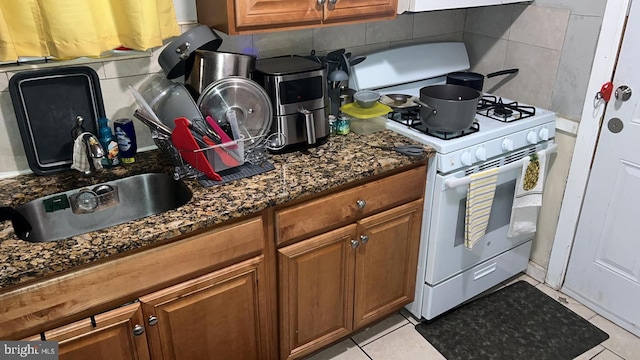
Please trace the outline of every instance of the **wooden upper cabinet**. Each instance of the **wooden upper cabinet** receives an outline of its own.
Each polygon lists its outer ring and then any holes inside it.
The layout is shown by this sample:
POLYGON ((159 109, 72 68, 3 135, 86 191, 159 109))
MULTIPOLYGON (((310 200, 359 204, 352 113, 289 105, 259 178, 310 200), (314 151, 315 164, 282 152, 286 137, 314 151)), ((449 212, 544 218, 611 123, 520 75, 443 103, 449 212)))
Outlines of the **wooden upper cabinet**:
POLYGON ((159 291, 140 298, 145 318, 152 321, 154 325, 147 326, 147 334, 153 359, 226 359, 230 360, 259 359, 269 359, 267 325, 266 282, 263 255, 159 291))
MULTIPOLYGON (((87 359, 102 360, 146 360, 150 359, 143 318, 140 304, 135 303, 100 314, 95 316, 95 327, 89 318, 45 332, 46 340, 59 341, 59 360, 83 360, 87 359)), ((38 341, 42 339, 39 335, 24 340, 38 341)))
POLYGON ((236 0, 234 4, 236 11, 235 17, 237 29, 243 29, 261 26, 283 25, 318 24, 322 21, 323 6, 318 4, 314 1, 308 0, 301 1, 279 0, 236 0))
POLYGON ((324 23, 339 23, 362 20, 376 20, 393 19, 397 17, 396 12, 398 4, 398 0, 337 0, 333 5, 330 0, 326 0, 324 15, 324 23))
POLYGON ((298 1, 276 0, 196 0, 198 22, 222 31, 230 35, 246 34, 273 31, 278 31, 317 27, 326 24, 342 24, 378 20, 393 19, 397 17, 396 13, 398 0, 302 0, 298 1))

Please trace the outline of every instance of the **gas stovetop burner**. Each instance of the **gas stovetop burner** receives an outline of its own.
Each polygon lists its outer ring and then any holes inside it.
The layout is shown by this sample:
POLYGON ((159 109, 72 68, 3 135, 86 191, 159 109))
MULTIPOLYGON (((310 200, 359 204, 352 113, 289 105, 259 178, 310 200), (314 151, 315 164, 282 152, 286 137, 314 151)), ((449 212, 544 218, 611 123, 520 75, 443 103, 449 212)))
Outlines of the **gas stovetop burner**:
POLYGON ((412 108, 398 109, 394 109, 390 114, 389 112, 388 118, 405 124, 420 123, 419 116, 419 107, 410 107, 412 108))
POLYGON ((498 107, 493 110, 494 114, 500 116, 504 117, 508 117, 512 115, 513 114, 513 110, 510 109, 505 107, 498 107))
POLYGON ((421 122, 419 115, 419 109, 412 109, 410 110, 404 109, 402 110, 396 110, 389 113, 388 117, 389 119, 404 125, 415 130, 434 137, 445 140, 449 140, 458 138, 478 132, 480 130, 480 126, 478 122, 474 122, 469 128, 461 131, 456 131, 450 132, 434 130, 429 128, 421 122))
POLYGON ((477 114, 485 116, 498 121, 507 122, 515 121, 527 118, 535 115, 535 107, 531 106, 519 105, 518 102, 503 103, 503 99, 490 95, 484 95, 482 99, 478 102, 477 114))
POLYGON ((424 132, 428 135, 433 136, 437 138, 445 140, 449 140, 458 138, 478 132, 480 129, 480 124, 474 121, 472 125, 467 129, 460 131, 447 132, 443 131, 432 130, 425 127, 426 130, 424 132))

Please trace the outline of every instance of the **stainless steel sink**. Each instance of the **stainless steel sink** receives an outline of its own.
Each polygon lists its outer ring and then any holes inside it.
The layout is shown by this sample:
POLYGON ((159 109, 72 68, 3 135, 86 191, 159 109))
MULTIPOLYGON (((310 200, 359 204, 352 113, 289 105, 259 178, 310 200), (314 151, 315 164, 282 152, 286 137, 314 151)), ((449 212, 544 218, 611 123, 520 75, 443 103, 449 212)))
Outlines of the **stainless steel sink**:
POLYGON ((175 209, 187 203, 192 198, 192 193, 183 182, 175 180, 167 174, 149 173, 125 178, 101 184, 94 185, 90 188, 76 189, 39 198, 16 208, 17 212, 24 216, 32 228, 24 240, 35 242, 54 241, 94 231, 133 220, 175 209), (92 198, 92 194, 100 194, 103 189, 115 189, 116 192, 92 198))

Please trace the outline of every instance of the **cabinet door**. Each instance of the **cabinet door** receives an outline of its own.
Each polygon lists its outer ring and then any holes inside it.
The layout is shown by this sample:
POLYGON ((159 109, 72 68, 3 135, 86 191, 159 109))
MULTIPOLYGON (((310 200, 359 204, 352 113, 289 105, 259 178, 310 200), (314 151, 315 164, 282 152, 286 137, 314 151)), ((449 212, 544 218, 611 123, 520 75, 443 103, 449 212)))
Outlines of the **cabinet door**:
MULTIPOLYGON (((123 360, 127 359, 148 360, 149 356, 148 347, 140 304, 135 303, 94 316, 95 326, 91 322, 89 318, 45 332, 46 340, 59 341, 59 360, 83 360, 87 359, 102 360, 123 360)), ((36 336, 25 340, 40 340, 40 336, 36 336)))
POLYGON ((269 26, 273 28, 277 27, 303 25, 320 24, 322 20, 323 9, 323 5, 318 4, 317 0, 301 0, 297 1, 279 0, 235 0, 235 13, 236 29, 239 31, 252 28, 269 26))
POLYGON ((397 16, 398 0, 336 0, 333 5, 334 0, 326 0, 326 7, 324 13, 324 23, 331 23, 361 20, 374 20, 395 19, 397 16))
POLYGON ((146 326, 153 359, 240 359, 267 359, 266 282, 263 255, 240 263, 200 277, 145 296, 140 298, 145 316, 148 320, 155 318, 158 322, 152 326, 146 326))
POLYGON ((318 25, 322 22, 323 7, 314 0, 289 1, 280 0, 195 0, 198 22, 231 35, 248 34, 269 30, 306 25, 318 25))
POLYGON ((298 358, 314 351, 352 332, 353 269, 355 252, 351 245, 357 226, 353 224, 294 244, 278 250, 280 309, 280 325, 281 359, 298 358))
POLYGON ((358 239, 361 244, 357 250, 355 272, 355 292, 354 329, 358 329, 395 311, 413 300, 415 285, 422 210, 422 199, 361 220, 358 224, 358 239))

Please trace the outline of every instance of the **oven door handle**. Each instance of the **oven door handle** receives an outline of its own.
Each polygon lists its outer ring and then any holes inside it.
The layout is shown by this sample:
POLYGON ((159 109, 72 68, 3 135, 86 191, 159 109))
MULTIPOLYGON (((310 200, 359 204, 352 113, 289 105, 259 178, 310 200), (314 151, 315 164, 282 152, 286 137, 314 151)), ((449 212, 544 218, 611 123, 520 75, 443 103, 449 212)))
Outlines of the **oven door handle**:
MULTIPOLYGON (((452 189, 461 186, 470 184, 473 180, 482 179, 483 177, 472 179, 470 175, 462 178, 454 178, 446 180, 444 184, 445 189, 452 189)), ((500 174, 523 166, 524 160, 527 157, 523 157, 523 158, 519 160, 500 167, 498 169, 498 174, 500 174)), ((546 157, 553 153, 557 151, 557 144, 552 143, 544 150, 546 157)))

